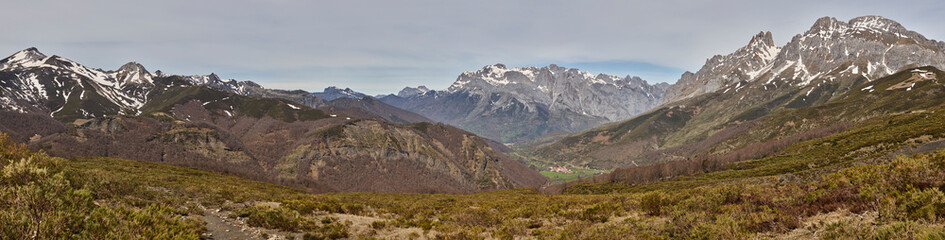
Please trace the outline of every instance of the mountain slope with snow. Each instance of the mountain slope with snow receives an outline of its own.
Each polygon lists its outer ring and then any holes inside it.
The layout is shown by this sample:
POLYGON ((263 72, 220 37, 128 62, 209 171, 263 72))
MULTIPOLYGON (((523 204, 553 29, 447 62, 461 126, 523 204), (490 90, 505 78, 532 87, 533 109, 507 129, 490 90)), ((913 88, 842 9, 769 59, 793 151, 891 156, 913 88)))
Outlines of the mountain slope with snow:
POLYGON ((442 91, 432 91, 424 87, 406 88, 397 95, 385 96, 379 99, 389 104, 419 113, 432 119, 454 125, 487 137, 505 142, 520 142, 532 140, 551 134, 580 131, 603 123, 625 119, 657 106, 662 100, 663 93, 668 84, 663 83, 651 85, 638 77, 620 77, 602 74, 594 75, 583 71, 552 65, 539 68, 535 67, 509 68, 501 64, 487 65, 481 69, 462 73, 450 87, 442 91))
MULTIPOLYGON (((706 141, 723 141, 734 131, 742 131, 756 120, 780 111, 816 106, 832 101, 850 91, 861 90, 875 80, 912 68, 928 66, 938 69, 945 69, 945 43, 928 39, 891 20, 875 16, 864 16, 844 22, 831 18, 821 18, 806 32, 797 35, 786 45, 779 47, 773 44, 770 33, 764 32, 753 37, 746 46, 728 55, 712 57, 697 73, 685 73, 679 81, 668 89, 664 105, 640 116, 570 136, 554 144, 540 147, 533 151, 538 159, 581 167, 604 169, 651 164, 660 162, 685 159, 690 156, 682 152, 707 147, 706 141)), ((804 121, 791 123, 807 127, 804 121)))
POLYGON ((367 95, 353 90, 349 88, 341 89, 336 87, 333 86, 326 88, 321 92, 316 92, 312 94, 327 101, 331 101, 342 98, 356 99, 360 99, 368 96, 367 95))
POLYGON ((877 16, 865 16, 855 18, 845 22, 829 17, 819 18, 812 27, 804 33, 796 35, 786 45, 779 47, 774 45, 770 33, 762 33, 754 37, 748 45, 726 56, 716 56, 708 60, 704 67, 696 73, 685 73, 678 82, 668 89, 665 102, 672 102, 722 89, 736 90, 746 87, 751 83, 751 88, 777 88, 781 86, 803 87, 833 82, 837 79, 863 77, 869 80, 883 77, 907 68, 926 66, 945 67, 945 43, 928 39, 892 20, 877 16))
POLYGON ((90 68, 58 56, 46 56, 33 47, 14 54, 0 61, 0 98, 0 108, 21 112, 45 112, 52 116, 64 118, 84 118, 123 113, 134 114, 147 102, 148 93, 156 87, 151 75, 144 67, 136 63, 129 63, 114 71, 106 71, 90 68))
POLYGON ((252 82, 221 79, 217 74, 186 76, 149 73, 140 63, 128 63, 113 71, 89 68, 64 58, 44 55, 33 47, 16 53, 0 62, 0 128, 20 142, 55 156, 71 158, 96 156, 115 157, 208 169, 320 192, 342 191, 469 193, 478 191, 541 186, 546 180, 538 172, 504 155, 505 147, 449 125, 425 123, 428 119, 369 98, 357 100, 344 98, 329 103, 309 92, 266 89, 252 82), (320 104, 320 108, 308 107, 320 104))
MULTIPOLYGON (((220 78, 217 74, 181 76, 169 75, 159 71, 152 73, 139 63, 130 62, 113 71, 107 71, 88 67, 58 56, 47 56, 35 48, 30 48, 18 52, 0 61, 0 109, 10 110, 18 112, 42 113, 63 120, 85 119, 120 114, 140 115, 142 106, 148 102, 151 95, 159 94, 171 87, 185 85, 201 85, 245 96, 286 99, 309 107, 326 109, 334 107, 330 102, 317 96, 322 95, 330 96, 334 99, 344 97, 360 99, 366 95, 347 89, 328 88, 325 92, 315 93, 299 90, 294 91, 265 88, 254 82, 220 78), (154 81, 159 78, 172 81, 154 81)), ((334 108, 367 116, 377 115, 392 119, 407 119, 411 122, 424 119, 413 114, 379 102, 370 107, 359 105, 345 105, 334 108)))

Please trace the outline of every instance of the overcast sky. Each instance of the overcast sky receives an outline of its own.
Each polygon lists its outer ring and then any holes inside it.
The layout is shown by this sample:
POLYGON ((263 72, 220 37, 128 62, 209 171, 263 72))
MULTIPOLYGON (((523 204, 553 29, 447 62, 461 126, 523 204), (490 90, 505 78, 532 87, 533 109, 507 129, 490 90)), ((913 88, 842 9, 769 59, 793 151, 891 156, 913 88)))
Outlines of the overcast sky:
POLYGON ((220 77, 254 81, 271 88, 317 90, 330 86, 347 87, 370 94, 393 93, 406 86, 425 85, 434 89, 445 89, 461 72, 475 70, 489 64, 503 63, 511 67, 558 65, 607 74, 640 76, 651 82, 675 82, 684 71, 696 71, 712 55, 729 53, 746 44, 759 31, 771 31, 777 44, 782 45, 794 35, 804 32, 821 16, 832 16, 844 21, 863 15, 880 15, 901 22, 905 27, 937 40, 945 40, 945 2, 938 0, 922 1, 864 0, 842 1, 803 0, 779 1, 740 0, 736 1, 551 1, 443 1, 291 1, 287 0, 249 1, 234 0, 82 1, 4 1, 0 10, 0 54, 5 56, 34 45, 47 55, 59 55, 92 67, 110 70, 130 61, 140 62, 149 69, 184 75, 217 73, 220 77))

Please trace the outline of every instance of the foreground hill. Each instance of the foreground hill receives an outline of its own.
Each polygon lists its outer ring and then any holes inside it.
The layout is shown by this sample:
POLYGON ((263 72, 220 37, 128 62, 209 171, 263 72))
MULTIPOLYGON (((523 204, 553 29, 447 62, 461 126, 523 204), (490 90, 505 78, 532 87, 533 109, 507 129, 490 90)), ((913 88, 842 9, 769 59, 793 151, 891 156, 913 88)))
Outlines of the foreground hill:
POLYGON ((371 104, 340 104, 328 112, 286 100, 244 96, 233 91, 246 93, 250 89, 276 93, 262 88, 247 88, 246 82, 224 81, 213 75, 206 78, 147 73, 139 64, 129 64, 116 71, 92 69, 57 56, 47 57, 34 49, 28 49, 0 61, 0 85, 5 86, 1 93, 0 129, 10 132, 14 139, 56 156, 67 157, 108 156, 196 167, 317 191, 437 192, 463 193, 520 187, 540 187, 545 181, 541 175, 490 147, 491 143, 465 131, 443 124, 419 123, 408 125, 387 122, 388 120, 406 124, 426 120, 421 117, 376 101, 371 104), (225 91, 213 84, 222 84, 233 88, 225 91))
MULTIPOLYGON (((199 237, 258 239, 287 236, 295 239, 381 238, 458 239, 503 238, 611 239, 626 238, 648 239, 835 238, 933 239, 945 236, 945 194, 941 190, 945 185, 945 151, 907 157, 895 157, 867 152, 873 159, 863 165, 832 161, 836 157, 813 154, 797 165, 801 168, 783 168, 786 175, 748 174, 802 156, 794 155, 748 162, 740 168, 711 174, 700 174, 652 184, 593 184, 574 186, 566 192, 606 191, 611 193, 547 195, 523 189, 463 195, 429 194, 351 193, 310 194, 284 187, 206 171, 145 162, 102 157, 65 159, 32 153, 0 136, 0 166, 5 174, 0 177, 0 222, 0 235, 16 238, 58 239, 63 238, 107 238, 140 239, 166 238, 195 239, 199 237)), ((938 122, 945 110, 936 113, 913 113, 875 121, 892 123, 891 133, 914 128, 919 135, 932 128, 942 128, 938 122)), ((825 142, 844 144, 845 139, 882 145, 886 140, 868 140, 872 133, 859 135, 867 138, 824 138, 798 144, 793 149, 809 149, 813 146, 831 146, 825 142)), ((838 154, 853 153, 847 148, 835 148, 838 154)), ((878 128, 865 128, 857 131, 874 131, 878 128)))

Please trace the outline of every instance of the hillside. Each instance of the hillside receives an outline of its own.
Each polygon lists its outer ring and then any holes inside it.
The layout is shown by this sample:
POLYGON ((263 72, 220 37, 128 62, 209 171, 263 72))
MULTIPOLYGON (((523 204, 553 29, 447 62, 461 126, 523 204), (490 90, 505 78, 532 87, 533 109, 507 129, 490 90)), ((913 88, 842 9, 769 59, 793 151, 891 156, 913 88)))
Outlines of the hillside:
POLYGON ((290 92, 266 89, 252 83, 221 79, 214 74, 207 76, 185 76, 150 73, 137 63, 129 63, 115 71, 92 69, 58 56, 47 57, 35 49, 27 49, 0 61, 0 98, 7 103, 0 106, 0 130, 8 131, 13 139, 55 156, 68 158, 103 156, 202 168, 318 192, 341 191, 465 193, 521 187, 540 187, 546 180, 535 171, 505 156, 506 148, 467 132, 447 125, 427 123, 425 118, 371 99, 353 100, 338 99, 335 106, 325 102, 327 112, 285 99, 252 97, 247 95, 261 95, 292 99, 278 94, 295 94, 290 92))
POLYGON ((732 126, 729 132, 737 130, 737 134, 720 133, 729 137, 714 140, 714 144, 701 143, 660 152, 660 154, 688 154, 688 158, 668 161, 655 165, 617 169, 612 173, 593 178, 589 181, 602 182, 647 183, 700 173, 706 173, 702 179, 690 181, 689 184, 705 184, 700 180, 739 179, 755 177, 787 175, 792 178, 802 176, 813 177, 854 162, 870 162, 899 154, 910 154, 944 147, 944 129, 938 124, 945 101, 941 96, 945 93, 945 87, 940 79, 926 79, 913 85, 911 82, 931 73, 943 73, 933 68, 922 68, 899 73, 870 83, 861 90, 851 91, 835 100, 821 106, 784 110, 742 125, 732 126), (900 86, 913 86, 914 88, 900 88, 900 86))
POLYGON ((371 119, 400 124, 408 124, 424 122, 433 123, 434 121, 418 114, 394 107, 378 100, 372 97, 354 98, 345 98, 338 98, 329 102, 317 108, 327 112, 339 113, 364 119, 371 119))
MULTIPOLYGON (((747 46, 729 55, 712 57, 697 75, 686 74, 671 90, 675 96, 691 96, 666 104, 632 119, 603 126, 564 138, 557 142, 527 150, 534 161, 567 165, 580 168, 609 169, 639 166, 669 161, 690 159, 707 148, 723 146, 730 148, 723 142, 763 123, 754 120, 782 111, 822 105, 865 87, 883 77, 909 71, 924 64, 941 69, 945 60, 945 52, 941 42, 926 39, 917 33, 909 31, 894 21, 878 17, 859 17, 847 23, 830 18, 821 18, 806 32, 795 37, 784 47, 771 46, 770 34, 764 33, 754 36, 747 46), (889 50, 887 55, 872 50, 880 47, 889 50), (689 88, 690 93, 677 93, 689 88)), ((743 140, 749 142, 762 142, 774 136, 743 140)), ((786 132, 784 136, 789 136, 800 132, 786 132)), ((863 120, 850 117, 849 122, 863 120)))
POLYGON ((313 191, 436 192, 460 193, 525 186, 538 187, 545 181, 537 173, 491 149, 486 142, 467 132, 442 124, 419 123, 414 125, 399 125, 373 120, 364 120, 339 115, 335 117, 316 109, 312 109, 282 100, 250 98, 197 86, 169 88, 164 94, 150 96, 154 101, 142 107, 144 114, 137 116, 113 116, 90 119, 55 134, 38 137, 30 142, 31 148, 44 150, 52 155, 66 157, 107 156, 195 167, 236 174, 254 179, 304 188, 313 191))
MULTIPOLYGON (((499 63, 461 74, 448 89, 437 91, 423 86, 376 98, 345 88, 330 87, 319 93, 270 89, 253 82, 221 78, 215 74, 186 76, 149 71, 134 61, 113 70, 93 68, 30 48, 0 60, 0 240, 13 239, 302 239, 786 239, 945 239, 945 42, 928 39, 890 19, 866 15, 843 22, 826 16, 782 46, 776 44, 771 32, 760 32, 732 53, 710 57, 698 72, 685 72, 676 84, 651 84, 639 78, 590 73, 558 66, 509 68, 499 63)), ((358 51, 348 48, 375 40, 349 33, 372 29, 337 19, 326 32, 347 42, 322 56, 265 57, 259 53, 280 53, 280 48, 259 48, 243 71, 251 73, 267 67, 259 61, 274 61, 279 77, 314 79, 305 69, 327 70, 331 78, 377 77, 375 90, 403 78, 401 71, 438 72, 438 64, 406 69, 385 61, 423 62, 421 51, 403 55, 398 33, 406 32, 441 61, 453 55, 480 62, 479 45, 464 43, 468 52, 457 56, 426 40, 452 40, 438 28, 460 22, 434 22, 415 32, 397 23, 387 31, 369 33, 389 43, 358 51), (354 62, 397 73, 390 76, 359 68, 354 62), (332 64, 331 69, 309 66, 321 62, 332 64), (375 54, 385 56, 384 62, 367 58, 375 54)), ((498 24, 488 24, 550 55, 568 53, 582 48, 527 41, 529 24, 490 15, 498 24)), ((244 26, 248 31, 273 22, 294 30, 316 30, 289 24, 306 18, 272 19, 257 9, 248 17, 261 26, 244 26)), ((456 32, 508 40, 489 29, 463 28, 456 32)), ((310 45, 332 45, 332 39, 291 35, 310 45)), ((515 41, 496 48, 517 56, 515 41)), ((577 46, 622 36, 615 31, 577 46)), ((718 10, 715 3, 697 9, 671 6, 680 10, 718 10)), ((540 21, 549 29, 560 29, 562 22, 540 21)), ((217 42, 240 46, 238 39, 217 42)), ((371 14, 389 21, 382 10, 371 14)), ((257 33, 286 33, 277 28, 257 33)), ((621 37, 620 44, 641 42, 621 37)), ((342 5, 328 10, 344 14, 342 5)), ((254 42, 268 39, 256 33, 254 42)))
POLYGON ((847 134, 796 144, 782 156, 749 161, 732 170, 687 176, 668 181, 649 184, 588 184, 569 187, 566 194, 545 195, 522 189, 463 195, 428 194, 353 193, 311 194, 283 187, 200 170, 111 158, 81 158, 68 160, 30 153, 6 139, 0 139, 0 164, 6 173, 0 182, 0 201, 19 201, 15 204, 0 204, 0 219, 9 222, 0 228, 4 236, 20 236, 33 231, 40 240, 69 236, 139 238, 171 237, 190 239, 206 236, 252 239, 287 235, 295 239, 378 238, 556 238, 579 239, 645 238, 708 238, 712 239, 757 238, 795 239, 800 238, 935 238, 944 236, 945 196, 940 189, 945 186, 945 151, 907 157, 886 155, 886 150, 858 154, 856 159, 867 159, 868 164, 853 164, 847 161, 825 162, 836 157, 805 149, 832 149, 829 142, 841 145, 831 154, 848 152, 848 146, 864 146, 888 141, 873 136, 891 136, 905 141, 915 134, 943 133, 939 120, 945 112, 938 109, 937 114, 911 113, 876 120, 847 134), (40 194, 61 200, 51 205, 23 198, 28 194, 40 194), (45 216, 59 216, 31 226, 26 210, 45 216), (764 170, 799 158, 807 159, 776 171, 764 170), (610 192, 606 194, 572 194, 579 192, 610 192), (9 221, 13 216, 22 217, 20 221, 9 221))

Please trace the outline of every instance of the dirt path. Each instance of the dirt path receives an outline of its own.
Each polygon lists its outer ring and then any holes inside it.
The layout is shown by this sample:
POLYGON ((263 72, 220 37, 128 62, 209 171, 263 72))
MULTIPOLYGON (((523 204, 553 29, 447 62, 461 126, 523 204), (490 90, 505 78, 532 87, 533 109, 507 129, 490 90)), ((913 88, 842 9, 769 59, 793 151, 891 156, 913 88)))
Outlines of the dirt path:
POLYGON ((207 209, 202 219, 206 223, 208 233, 204 236, 206 239, 223 240, 277 240, 296 239, 301 237, 301 234, 297 233, 282 232, 277 230, 267 229, 249 226, 242 220, 229 218, 230 212, 224 211, 217 209, 207 209))
POLYGON ((889 153, 888 155, 890 158, 894 158, 899 155, 911 155, 915 154, 924 153, 941 149, 945 149, 945 140, 939 140, 917 146, 909 148, 905 148, 894 151, 889 153))
POLYGON ((210 210, 201 218, 207 225, 207 229, 208 233, 206 237, 210 239, 219 240, 241 239, 254 240, 263 239, 256 236, 255 232, 249 231, 234 220, 226 218, 220 215, 220 213, 215 210, 210 210))

